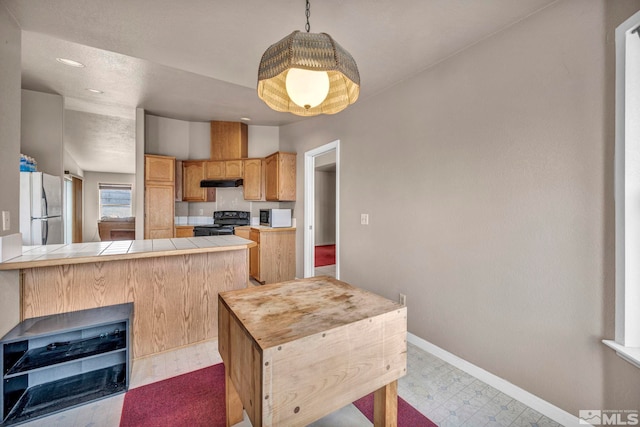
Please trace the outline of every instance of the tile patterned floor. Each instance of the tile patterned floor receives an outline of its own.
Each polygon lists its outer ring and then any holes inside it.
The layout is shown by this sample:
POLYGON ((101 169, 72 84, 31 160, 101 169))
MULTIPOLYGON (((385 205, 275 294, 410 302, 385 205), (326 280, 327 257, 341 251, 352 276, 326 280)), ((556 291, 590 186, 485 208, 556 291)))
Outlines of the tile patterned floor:
POLYGON ((558 423, 539 413, 461 370, 411 344, 408 344, 408 374, 400 380, 398 391, 399 395, 440 427, 458 426, 473 427, 489 426, 538 427, 561 427, 558 423))
MULTIPOLYGON (((515 427, 560 427, 560 425, 516 400, 412 344, 408 344, 408 374, 399 380, 398 394, 439 426, 492 427, 508 426, 515 427)), ((152 357, 136 360, 133 364, 131 384, 133 388, 202 368, 221 362, 216 341, 209 341, 152 357)), ((27 427, 118 427, 125 395, 119 395, 23 424, 27 427)), ((352 427, 373 425, 352 405, 348 406, 313 424, 313 427, 352 427)), ((247 416, 238 427, 250 427, 247 416)))
POLYGON ((327 275, 333 277, 337 276, 336 275, 336 265, 334 264, 335 265, 330 265, 318 267, 315 267, 315 275, 318 276, 323 275, 327 275))

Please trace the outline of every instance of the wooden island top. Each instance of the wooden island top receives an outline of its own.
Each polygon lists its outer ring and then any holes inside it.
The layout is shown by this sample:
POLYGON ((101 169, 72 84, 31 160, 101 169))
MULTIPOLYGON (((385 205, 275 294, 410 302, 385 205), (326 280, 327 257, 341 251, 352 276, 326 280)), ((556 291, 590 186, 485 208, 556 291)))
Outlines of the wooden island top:
POLYGON ((0 263, 0 270, 20 270, 20 320, 49 315, 132 302, 135 307, 132 325, 132 347, 134 359, 203 341, 217 339, 217 296, 219 292, 246 288, 249 282, 249 250, 255 243, 237 236, 231 235, 165 239, 100 242, 24 247, 22 255, 0 263))

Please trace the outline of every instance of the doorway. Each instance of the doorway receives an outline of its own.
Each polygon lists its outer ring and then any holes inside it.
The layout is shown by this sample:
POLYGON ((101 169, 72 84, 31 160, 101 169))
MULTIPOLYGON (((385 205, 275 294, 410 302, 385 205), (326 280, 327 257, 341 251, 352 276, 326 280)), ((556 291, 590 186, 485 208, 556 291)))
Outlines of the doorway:
POLYGON ((338 140, 312 150, 305 153, 305 159, 304 242, 304 277, 312 277, 316 275, 316 244, 320 245, 319 250, 330 249, 335 260, 335 267, 331 268, 325 263, 318 270, 320 275, 325 274, 330 268, 336 278, 340 278, 339 210, 340 168, 339 141, 338 140))
POLYGON ((64 180, 65 202, 65 224, 64 228, 65 232, 64 240, 65 244, 74 243, 79 243, 83 242, 82 229, 83 225, 83 179, 72 175, 65 175, 64 180))

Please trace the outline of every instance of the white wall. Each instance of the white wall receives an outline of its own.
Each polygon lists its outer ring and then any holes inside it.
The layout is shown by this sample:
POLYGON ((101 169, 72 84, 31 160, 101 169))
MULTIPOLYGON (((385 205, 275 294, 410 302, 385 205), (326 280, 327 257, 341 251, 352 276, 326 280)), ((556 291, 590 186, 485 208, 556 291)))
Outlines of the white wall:
POLYGON ((248 126, 248 157, 253 158, 262 158, 279 151, 279 128, 272 126, 252 126, 248 126))
POLYGON ((136 212, 137 219, 137 200, 138 188, 136 184, 136 174, 123 174, 95 172, 85 171, 83 186, 84 198, 83 242, 100 241, 97 224, 99 220, 99 196, 98 183, 113 184, 132 184, 132 212, 136 212))
POLYGON ((21 127, 21 147, 22 153, 35 158, 38 163, 38 170, 53 175, 62 176, 64 169, 63 165, 64 161, 63 134, 64 107, 63 98, 59 95, 45 93, 27 90, 22 90, 21 127))
POLYGON ((196 159, 195 157, 190 157, 191 152, 202 154, 202 147, 207 147, 206 155, 197 159, 205 159, 209 158, 209 123, 192 123, 185 121, 155 116, 147 114, 145 118, 145 154, 155 154, 160 155, 173 156, 180 160, 187 159, 196 159), (197 132, 203 125, 208 130, 203 139, 202 132, 197 132), (194 134, 190 133, 193 128, 194 134))
MULTIPOLYGON (((180 160, 201 160, 210 158, 210 122, 191 122, 150 115, 146 114, 145 119, 145 129, 146 133, 145 148, 145 153, 172 156, 180 160)), ((279 128, 272 126, 248 126, 248 157, 253 158, 265 157, 279 150, 279 128)))
MULTIPOLYGON (((0 153, 0 182, 0 211, 9 211, 11 219, 11 225, 9 230, 0 230, 0 238, 19 233, 19 170, 20 136, 21 84, 21 35, 20 28, 7 10, 4 4, 0 3, 0 153)), ((2 336, 18 323, 20 319, 19 275, 17 271, 0 272, 0 336, 2 336)))
POLYGON ((63 169, 65 172, 67 171, 71 174, 81 177, 84 175, 84 171, 79 166, 76 161, 70 153, 65 149, 63 151, 63 169))
POLYGON ((280 128, 281 149, 298 152, 297 242, 298 276, 302 275, 304 152, 337 139, 341 141, 341 279, 396 300, 399 292, 407 294, 409 331, 577 416, 579 409, 640 409, 640 370, 616 356, 599 341, 613 336, 614 274, 613 159, 614 137, 614 27, 640 8, 639 1, 563 0, 374 97, 362 100, 339 114, 302 121, 280 128), (370 214, 370 226, 359 225, 360 213, 370 214))

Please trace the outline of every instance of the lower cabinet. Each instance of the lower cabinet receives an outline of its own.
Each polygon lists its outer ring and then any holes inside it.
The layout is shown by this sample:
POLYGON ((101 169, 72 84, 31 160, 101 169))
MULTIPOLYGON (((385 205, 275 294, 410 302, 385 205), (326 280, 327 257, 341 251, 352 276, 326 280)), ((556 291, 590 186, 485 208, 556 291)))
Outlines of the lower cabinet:
POLYGON ((249 272, 250 276, 259 281, 262 281, 260 277, 260 232, 255 229, 251 229, 250 234, 250 240, 251 240, 257 243, 257 246, 249 249, 249 272))
POLYGON ((130 377, 130 327, 133 309, 132 302, 117 305, 28 319, 19 324, 0 340, 0 360, 3 370, 3 380, 0 386, 0 398, 2 410, 2 426, 24 422, 127 391, 130 377))
POLYGON ((250 233, 250 239, 257 243, 257 246, 250 249, 250 263, 249 272, 251 277, 264 284, 275 283, 294 279, 296 266, 295 253, 295 228, 273 228, 263 227, 257 228, 252 227, 250 233))
POLYGON ((176 226, 175 229, 175 236, 176 238, 183 237, 192 237, 194 236, 193 232, 194 228, 194 226, 176 226))

